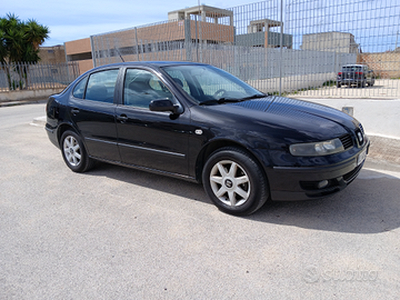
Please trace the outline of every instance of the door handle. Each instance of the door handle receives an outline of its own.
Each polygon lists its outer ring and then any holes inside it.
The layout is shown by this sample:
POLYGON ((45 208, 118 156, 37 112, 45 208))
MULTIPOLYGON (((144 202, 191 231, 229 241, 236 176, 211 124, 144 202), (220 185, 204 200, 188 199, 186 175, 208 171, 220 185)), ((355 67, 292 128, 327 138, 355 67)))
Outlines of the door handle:
POLYGON ((72 108, 71 111, 72 114, 75 115, 79 113, 79 109, 75 108, 72 108))
POLYGON ((118 115, 117 120, 118 120, 122 122, 124 122, 128 120, 128 119, 127 115, 123 114, 119 116, 118 115))

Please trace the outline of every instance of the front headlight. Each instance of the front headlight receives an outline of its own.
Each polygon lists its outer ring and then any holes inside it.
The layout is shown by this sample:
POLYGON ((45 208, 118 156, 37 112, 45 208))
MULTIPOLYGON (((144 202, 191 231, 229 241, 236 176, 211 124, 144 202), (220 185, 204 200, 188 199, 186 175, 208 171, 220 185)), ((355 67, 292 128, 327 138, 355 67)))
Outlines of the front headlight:
POLYGON ((310 143, 294 144, 289 146, 290 153, 294 156, 320 156, 332 154, 344 151, 344 148, 339 138, 330 140, 320 142, 310 143))

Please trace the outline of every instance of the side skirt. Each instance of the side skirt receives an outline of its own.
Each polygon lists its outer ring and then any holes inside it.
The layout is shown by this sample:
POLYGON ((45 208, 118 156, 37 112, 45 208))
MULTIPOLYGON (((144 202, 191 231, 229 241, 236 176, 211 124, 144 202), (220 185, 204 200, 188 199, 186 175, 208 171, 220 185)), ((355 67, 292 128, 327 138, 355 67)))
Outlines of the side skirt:
POLYGON ((169 172, 140 166, 132 164, 128 164, 118 161, 108 160, 100 158, 93 156, 88 156, 91 158, 95 160, 111 164, 138 170, 148 172, 155 174, 181 179, 192 182, 196 183, 200 183, 197 181, 195 177, 192 177, 187 175, 176 173, 169 172))

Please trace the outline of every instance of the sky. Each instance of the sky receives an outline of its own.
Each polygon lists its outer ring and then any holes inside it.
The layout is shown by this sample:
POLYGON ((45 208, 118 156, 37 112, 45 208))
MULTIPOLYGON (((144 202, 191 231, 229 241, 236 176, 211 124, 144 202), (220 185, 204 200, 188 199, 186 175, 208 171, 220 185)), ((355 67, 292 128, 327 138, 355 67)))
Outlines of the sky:
MULTIPOLYGON (((13 13, 18 16, 22 20, 34 19, 39 23, 49 27, 50 33, 50 38, 46 40, 42 46, 53 46, 61 44, 68 41, 89 37, 92 35, 144 25, 157 22, 168 20, 168 12, 189 7, 197 6, 199 2, 195 0, 184 1, 172 0, 139 0, 128 1, 120 0, 85 0, 52 1, 38 0, 3 0, 0 6, 0 17, 5 17, 9 13, 13 13)), ((228 8, 234 6, 242 5, 250 2, 243 0, 234 0, 226 1, 212 0, 206 2, 202 1, 199 3, 220 8, 228 8)))
MULTIPOLYGON (((61 45, 68 41, 84 38, 103 33, 146 25, 168 20, 168 12, 198 5, 199 0, 180 1, 176 0, 129 0, 85 0, 52 1, 38 0, 4 0, 0 7, 0 17, 5 17, 9 13, 15 14, 22 20, 35 19, 38 23, 48 26, 50 31, 50 36, 42 46, 50 46, 61 45)), ((349 32, 355 36, 355 41, 363 52, 382 52, 392 50, 400 46, 400 0, 283 0, 284 6, 284 32, 293 35, 294 48, 299 50, 304 34, 334 31, 349 32)), ((234 8, 235 27, 237 33, 245 33, 250 20, 265 19, 280 20, 280 0, 257 1, 245 0, 200 0, 200 4, 226 9, 234 8)), ((281 30, 277 27, 270 30, 281 30)))

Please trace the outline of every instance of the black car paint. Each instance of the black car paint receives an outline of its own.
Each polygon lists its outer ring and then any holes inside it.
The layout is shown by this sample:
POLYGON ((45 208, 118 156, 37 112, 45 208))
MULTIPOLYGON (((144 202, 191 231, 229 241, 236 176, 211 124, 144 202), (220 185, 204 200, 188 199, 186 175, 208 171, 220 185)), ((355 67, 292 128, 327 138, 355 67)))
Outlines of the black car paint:
POLYGON ((321 196, 343 189, 350 181, 340 179, 346 174, 356 172, 354 179, 361 167, 356 164, 358 155, 370 146, 367 137, 362 145, 358 145, 355 132, 359 127, 359 123, 351 117, 341 112, 325 106, 303 101, 273 96, 241 102, 216 105, 198 105, 185 95, 175 82, 161 69, 170 63, 126 63, 107 66, 106 68, 120 68, 114 95, 114 104, 105 104, 93 101, 75 99, 71 94, 73 88, 78 81, 92 72, 105 69, 101 67, 85 73, 60 94, 50 97, 47 107, 47 121, 46 128, 50 139, 55 146, 60 147, 60 138, 64 128, 71 128, 81 136, 84 144, 91 157, 100 160, 199 182, 201 181, 201 169, 208 155, 220 147, 228 145, 236 145, 248 151, 262 166, 270 186, 270 195, 272 200, 295 200, 321 196), (141 68, 152 72, 157 75, 172 92, 180 103, 182 114, 176 115, 165 112, 154 112, 129 108, 122 105, 123 74, 128 67, 141 68), (353 148, 337 154, 315 157, 294 157, 289 152, 289 144, 323 141, 339 137, 345 134, 350 134, 353 141, 353 148), (327 190, 309 191, 303 187, 300 182, 320 181, 325 179, 333 181, 327 190))

